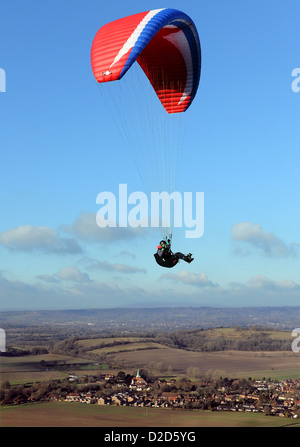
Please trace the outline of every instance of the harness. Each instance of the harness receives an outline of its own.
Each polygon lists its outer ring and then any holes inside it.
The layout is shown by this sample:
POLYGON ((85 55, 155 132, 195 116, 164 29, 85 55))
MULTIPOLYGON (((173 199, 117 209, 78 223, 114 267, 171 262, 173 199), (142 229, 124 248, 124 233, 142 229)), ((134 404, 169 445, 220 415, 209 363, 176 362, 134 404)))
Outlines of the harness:
POLYGON ((171 268, 175 266, 178 262, 178 259, 175 257, 171 255, 169 258, 165 258, 161 257, 156 253, 154 255, 156 261, 159 265, 164 267, 171 268))

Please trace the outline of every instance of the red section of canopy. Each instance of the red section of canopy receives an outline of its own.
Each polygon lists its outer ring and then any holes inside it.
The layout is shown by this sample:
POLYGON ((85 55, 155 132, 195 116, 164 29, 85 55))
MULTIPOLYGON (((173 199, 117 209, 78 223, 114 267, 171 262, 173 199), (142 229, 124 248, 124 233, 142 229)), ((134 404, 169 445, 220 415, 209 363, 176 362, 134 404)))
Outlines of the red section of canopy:
POLYGON ((197 33, 192 23, 188 21, 189 18, 179 11, 166 8, 161 10, 147 11, 120 19, 107 24, 100 28, 93 41, 91 52, 91 62, 94 75, 99 83, 117 80, 121 78, 136 60, 139 63, 149 80, 162 104, 168 113, 182 112, 187 109, 196 92, 199 80, 196 75, 198 68, 200 55, 198 46, 197 33), (187 37, 186 29, 192 34, 193 38, 187 37))
POLYGON ((184 112, 189 102, 190 95, 180 102, 185 89, 187 77, 187 71, 185 61, 181 53, 177 47, 166 38, 172 34, 183 32, 179 29, 175 27, 173 28, 162 28, 152 39, 140 55, 137 60, 140 65, 149 79, 158 97, 168 113, 184 112))
POLYGON ((116 56, 124 44, 133 33, 139 24, 148 13, 148 11, 140 13, 111 22, 101 27, 98 31, 93 41, 91 52, 91 63, 93 72, 96 79, 99 83, 117 80, 128 58, 128 52, 130 52, 132 48, 117 62, 114 65, 112 70, 109 68, 112 64, 116 56), (108 71, 112 71, 112 74, 102 74, 108 71))

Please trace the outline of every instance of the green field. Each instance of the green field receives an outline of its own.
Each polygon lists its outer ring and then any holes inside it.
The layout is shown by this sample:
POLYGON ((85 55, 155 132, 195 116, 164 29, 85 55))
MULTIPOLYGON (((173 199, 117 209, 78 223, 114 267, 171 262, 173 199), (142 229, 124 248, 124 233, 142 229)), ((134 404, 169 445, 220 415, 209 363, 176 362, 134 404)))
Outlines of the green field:
MULTIPOLYGON (((289 350, 291 341, 291 335, 290 331, 235 327, 229 328, 218 327, 204 330, 182 331, 164 336, 158 335, 150 337, 132 337, 128 336, 122 337, 99 337, 79 340, 74 343, 82 351, 100 356, 103 355, 121 352, 131 352, 137 350, 177 348, 187 351, 199 352, 234 351, 246 351, 262 353, 263 351, 270 352, 289 350)), ((164 356, 166 352, 162 351, 159 355, 164 356)))
POLYGON ((98 348, 86 351, 89 353, 101 355, 104 354, 115 353, 129 351, 137 351, 149 349, 167 349, 166 347, 157 343, 149 342, 141 342, 139 343, 121 344, 113 346, 106 346, 102 348, 98 348))
POLYGON ((187 375, 189 368, 196 368, 200 371, 201 375, 220 375, 224 377, 247 377, 280 379, 291 378, 299 378, 300 372, 299 354, 287 351, 267 352, 233 351, 207 352, 196 352, 179 349, 169 348, 162 349, 150 349, 142 351, 132 351, 115 353, 108 356, 108 358, 115 362, 136 365, 137 368, 147 368, 152 365, 160 364, 161 371, 168 371, 171 367, 174 374, 179 375, 187 375))
POLYGON ((120 343, 119 344, 133 343, 146 341, 145 340, 145 338, 141 337, 100 337, 102 338, 98 338, 84 339, 76 341, 75 344, 83 347, 88 350, 95 346, 102 345, 103 347, 108 345, 120 343))
POLYGON ((204 335, 208 338, 216 338, 220 337, 226 339, 244 339, 252 336, 259 335, 259 336, 263 334, 267 337, 274 339, 285 340, 291 340, 291 332, 289 331, 261 330, 245 328, 240 328, 235 327, 231 328, 214 328, 201 331, 197 332, 198 335, 204 335))
POLYGON ((90 364, 89 360, 71 357, 66 355, 46 354, 39 355, 34 355, 15 357, 0 357, 0 382, 8 381, 12 384, 19 384, 31 382, 38 382, 44 380, 48 380, 61 379, 67 376, 69 372, 68 369, 71 365, 74 370, 82 368, 90 364), (66 371, 62 368, 65 367, 66 371))
POLYGON ((155 408, 125 407, 90 405, 77 403, 56 402, 52 403, 27 404, 14 407, 6 407, 1 410, 1 427, 8 427, 271 427, 294 426, 300 427, 300 421, 289 418, 272 417, 259 413, 245 413, 213 412, 197 410, 192 411, 155 408))
POLYGON ((155 342, 146 337, 109 337, 105 338, 85 339, 77 341, 75 344, 85 349, 87 353, 99 355, 110 353, 117 353, 123 351, 130 351, 150 349, 163 349, 166 347, 163 345, 155 342))
MULTIPOLYGON (((210 353, 196 352, 164 347, 160 350, 149 344, 148 349, 136 350, 145 343, 138 344, 132 343, 132 349, 124 350, 124 345, 116 345, 111 352, 107 346, 106 356, 108 360, 119 365, 127 365, 120 368, 127 371, 134 371, 138 368, 145 368, 165 375, 170 370, 176 375, 180 377, 188 375, 191 368, 197 368, 201 375, 205 375, 229 377, 241 377, 270 378, 278 380, 288 378, 299 378, 300 372, 299 354, 291 352, 252 352, 234 351, 214 352, 210 353)), ((101 365, 95 364, 87 359, 73 357, 65 355, 45 354, 41 355, 33 355, 22 357, 1 357, 0 368, 0 382, 8 380, 12 385, 45 380, 61 379, 68 376, 69 372, 81 374, 93 374, 102 371, 101 365)))

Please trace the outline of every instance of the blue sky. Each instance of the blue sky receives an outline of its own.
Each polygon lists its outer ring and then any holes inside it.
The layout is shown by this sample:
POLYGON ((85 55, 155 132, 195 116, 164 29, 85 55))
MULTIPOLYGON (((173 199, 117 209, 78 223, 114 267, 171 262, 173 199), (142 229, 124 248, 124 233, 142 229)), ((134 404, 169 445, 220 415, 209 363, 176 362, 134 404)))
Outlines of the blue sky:
MULTIPOLYGON (((183 3, 175 0, 169 5, 148 1, 55 1, 10 1, 1 6, 0 29, 0 66, 6 73, 6 92, 0 92, 0 145, 1 155, 0 198, 1 208, 0 231, 0 310, 150 306, 265 306, 298 305, 300 296, 299 251, 300 246, 299 175, 299 132, 300 94, 292 91, 292 70, 300 65, 298 29, 300 6, 297 0, 287 2, 222 0, 183 3), (113 229, 100 230, 94 221, 99 208, 95 199, 102 190, 117 193, 119 184, 127 183, 129 192, 142 190, 138 172, 108 114, 92 74, 90 63, 90 48, 97 30, 106 23, 124 16, 161 7, 172 7, 183 11, 191 17, 197 26, 202 48, 202 74, 197 96, 184 118, 187 123, 181 167, 181 191, 203 191, 205 199, 204 235, 197 239, 185 239, 183 230, 177 229, 173 243, 174 251, 192 252, 196 258, 190 266, 182 262, 173 269, 165 271, 154 263, 153 253, 161 235, 153 230, 113 229)), ((140 142, 132 141, 132 148, 138 151, 140 142)))

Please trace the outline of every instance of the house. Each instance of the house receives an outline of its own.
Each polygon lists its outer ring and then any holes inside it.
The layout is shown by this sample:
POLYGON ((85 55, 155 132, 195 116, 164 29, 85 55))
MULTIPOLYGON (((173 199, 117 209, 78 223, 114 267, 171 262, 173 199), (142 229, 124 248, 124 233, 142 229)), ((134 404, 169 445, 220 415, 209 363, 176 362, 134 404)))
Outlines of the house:
POLYGON ((106 374, 104 378, 106 381, 109 381, 114 379, 116 377, 114 375, 110 374, 106 374))
POLYGON ((108 397, 105 396, 98 398, 97 403, 99 405, 110 405, 111 403, 111 399, 108 397))
POLYGON ((139 371, 140 370, 137 370, 137 374, 136 376, 132 378, 131 383, 129 386, 129 388, 139 391, 141 391, 148 388, 148 385, 146 381, 140 376, 139 371))
POLYGON ((92 400, 93 396, 92 396, 91 392, 87 392, 89 393, 85 393, 81 395, 81 401, 82 403, 86 403, 90 404, 92 400))
POLYGON ((79 402, 80 400, 80 394, 78 393, 71 393, 66 396, 65 400, 69 402, 79 402))
POLYGON ((173 403, 178 401, 178 395, 168 392, 163 392, 161 396, 163 400, 170 402, 168 403, 173 403))
POLYGON ((112 396, 111 400, 113 405, 115 405, 119 406, 123 404, 124 403, 122 398, 119 396, 116 395, 112 396))
POLYGON ((70 374, 68 378, 69 382, 73 382, 78 381, 79 377, 77 375, 71 374, 70 374))

